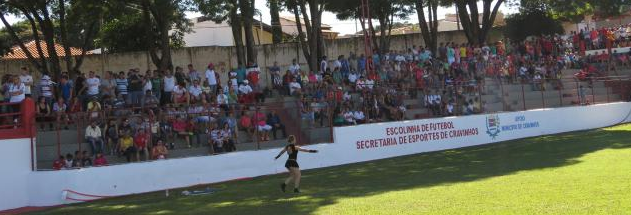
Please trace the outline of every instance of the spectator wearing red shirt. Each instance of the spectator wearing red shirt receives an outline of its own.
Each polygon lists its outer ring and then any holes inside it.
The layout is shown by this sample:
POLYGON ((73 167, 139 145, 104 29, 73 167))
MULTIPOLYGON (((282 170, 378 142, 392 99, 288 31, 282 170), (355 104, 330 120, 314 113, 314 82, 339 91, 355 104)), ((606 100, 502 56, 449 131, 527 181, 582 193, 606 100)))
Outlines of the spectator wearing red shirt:
POLYGON ((65 165, 66 167, 65 161, 65 157, 62 155, 60 155, 58 159, 54 161, 52 166, 53 170, 59 170, 64 169, 65 165))
POLYGON ((239 120, 239 125, 242 131, 243 130, 247 132, 247 133, 251 135, 254 133, 254 129, 252 124, 252 120, 250 116, 247 114, 242 114, 241 118, 239 120))
POLYGON ((592 42, 592 49, 596 49, 598 46, 598 31, 594 29, 592 29, 592 31, 590 33, 590 38, 592 42))
POLYGON ((257 111, 252 119, 252 123, 253 121, 256 125, 256 128, 259 133, 259 139, 263 141, 269 141, 269 133, 272 129, 272 127, 271 126, 267 124, 265 114, 260 111, 260 107, 257 107, 257 111))
POLYGON ((173 130, 175 134, 176 138, 179 137, 184 137, 187 143, 187 145, 190 149, 192 147, 191 145, 189 135, 190 137, 190 132, 186 131, 189 129, 187 129, 188 125, 185 119, 178 115, 172 124, 173 130))
POLYGON ((107 166, 108 164, 107 160, 106 159, 101 153, 97 153, 97 154, 93 162, 93 165, 96 167, 103 166, 107 166))
POLYGON ((250 62, 248 66, 246 68, 247 75, 246 79, 254 86, 259 84, 259 79, 260 81, 259 75, 260 71, 259 66, 252 62, 250 62))
POLYGON ((138 129, 136 134, 134 137, 134 144, 136 147, 137 158, 141 156, 138 154, 143 154, 145 159, 145 161, 149 160, 149 149, 148 151, 149 136, 147 132, 143 129, 138 129))

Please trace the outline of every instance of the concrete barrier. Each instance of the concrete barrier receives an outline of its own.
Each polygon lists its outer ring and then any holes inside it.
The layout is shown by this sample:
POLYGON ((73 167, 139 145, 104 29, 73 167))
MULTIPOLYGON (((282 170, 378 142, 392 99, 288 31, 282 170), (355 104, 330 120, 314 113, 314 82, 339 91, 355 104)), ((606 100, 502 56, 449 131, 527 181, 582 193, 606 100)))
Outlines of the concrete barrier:
MULTIPOLYGON (((586 106, 568 107, 493 114, 381 123, 334 128, 335 143, 306 146, 305 148, 317 149, 321 152, 317 154, 301 153, 299 160, 302 169, 312 169, 441 150, 460 148, 536 136, 605 127, 630 121, 631 104, 626 102, 586 106)), ((231 180, 286 172, 283 159, 273 160, 279 149, 238 152, 214 156, 197 157, 74 170, 31 172, 28 156, 29 148, 28 139, 4 141, 3 148, 11 162, 0 162, 0 170, 8 176, 0 177, 0 210, 29 206, 46 206, 62 204, 66 202, 62 197, 63 190, 69 190, 94 196, 119 196, 231 180)))

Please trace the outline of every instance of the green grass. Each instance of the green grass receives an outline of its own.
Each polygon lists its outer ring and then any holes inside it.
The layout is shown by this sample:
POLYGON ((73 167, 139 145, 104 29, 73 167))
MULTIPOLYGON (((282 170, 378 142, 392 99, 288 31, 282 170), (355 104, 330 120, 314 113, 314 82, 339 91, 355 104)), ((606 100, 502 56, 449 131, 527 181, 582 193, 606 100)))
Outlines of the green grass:
POLYGON ((526 139, 484 146, 415 155, 350 165, 307 171, 303 172, 302 194, 297 195, 290 193, 281 193, 278 186, 285 175, 262 177, 251 180, 224 183, 211 186, 222 189, 219 193, 203 196, 180 196, 182 190, 172 191, 171 197, 165 197, 163 192, 159 192, 74 205, 39 212, 35 214, 235 214, 398 214, 619 214, 631 214, 631 124, 611 128, 526 139))

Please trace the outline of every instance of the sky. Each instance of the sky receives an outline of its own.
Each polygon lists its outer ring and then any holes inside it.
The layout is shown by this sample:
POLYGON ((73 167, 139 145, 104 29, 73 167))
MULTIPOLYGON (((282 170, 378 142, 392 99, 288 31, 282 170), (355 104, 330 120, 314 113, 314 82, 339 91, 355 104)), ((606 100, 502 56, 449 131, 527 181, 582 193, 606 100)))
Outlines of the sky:
MULTIPOLYGON (((332 26, 332 30, 340 33, 340 35, 350 34, 354 34, 356 32, 361 31, 361 25, 353 20, 338 20, 335 14, 328 12, 324 12, 322 18, 322 23, 332 26)), ((256 0, 255 4, 255 8, 261 12, 263 22, 268 24, 271 23, 271 18, 268 7, 266 5, 267 0, 256 0)), ((452 14, 457 13, 454 6, 447 8, 439 8, 437 12, 438 19, 443 19, 445 16, 445 14, 452 14)), ((506 14, 510 14, 518 12, 516 8, 509 7, 505 4, 500 5, 500 11, 506 14)), ((418 18, 416 13, 414 13, 406 20, 395 20, 395 22, 401 22, 418 23, 418 18)), ((202 16, 202 14, 194 12, 188 12, 186 17, 192 18, 202 16)), ((294 17, 293 13, 285 11, 281 12, 281 16, 289 16, 294 17)), ((482 4, 483 3, 479 2, 477 7, 482 8, 482 4)), ((259 19, 260 15, 256 15, 254 19, 259 19)), ((360 0, 355 0, 359 6, 360 0)))
MULTIPOLYGON (((340 35, 351 34, 361 30, 361 26, 353 20, 338 20, 335 15, 335 14, 327 12, 323 12, 322 23, 332 26, 332 30, 340 33, 340 35)), ((263 22, 269 24, 271 19, 270 13, 265 0, 256 0, 255 5, 256 9, 262 13, 254 18, 258 19, 262 15, 263 22)), ((455 13, 455 7, 451 7, 447 8, 438 8, 438 19, 441 19, 445 17, 445 14, 451 13, 455 13)), ((506 14, 516 13, 518 9, 509 7, 505 3, 500 7, 500 11, 506 14)), ((395 20, 395 22, 401 22, 418 23, 418 18, 415 12, 406 20, 395 20)), ((196 12, 187 12, 186 14, 187 18, 193 18, 198 17, 203 15, 196 12)), ((19 18, 12 16, 7 16, 7 18, 10 23, 14 23, 20 20, 19 18)), ((286 11, 281 13, 281 16, 293 16, 294 14, 286 11)), ((479 3, 478 7, 482 7, 481 3, 479 3)))

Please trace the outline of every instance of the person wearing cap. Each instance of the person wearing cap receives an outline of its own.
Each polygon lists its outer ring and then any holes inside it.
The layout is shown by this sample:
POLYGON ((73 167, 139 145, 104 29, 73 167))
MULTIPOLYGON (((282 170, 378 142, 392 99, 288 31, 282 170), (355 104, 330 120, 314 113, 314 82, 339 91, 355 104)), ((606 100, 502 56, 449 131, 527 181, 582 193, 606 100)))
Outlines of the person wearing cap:
POLYGON ((93 154, 100 153, 102 153, 104 148, 104 143, 102 139, 102 133, 100 127, 97 126, 97 122, 96 121, 92 121, 90 125, 86 128, 85 133, 85 138, 91 148, 92 155, 93 154))
POLYGON ((217 84, 218 86, 217 79, 217 73, 214 71, 215 67, 213 63, 210 63, 208 66, 206 71, 205 74, 206 81, 210 87, 210 89, 211 95, 215 95, 217 91, 217 84))

